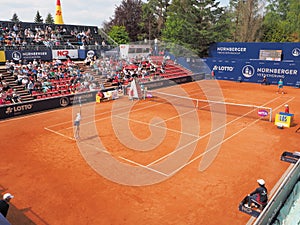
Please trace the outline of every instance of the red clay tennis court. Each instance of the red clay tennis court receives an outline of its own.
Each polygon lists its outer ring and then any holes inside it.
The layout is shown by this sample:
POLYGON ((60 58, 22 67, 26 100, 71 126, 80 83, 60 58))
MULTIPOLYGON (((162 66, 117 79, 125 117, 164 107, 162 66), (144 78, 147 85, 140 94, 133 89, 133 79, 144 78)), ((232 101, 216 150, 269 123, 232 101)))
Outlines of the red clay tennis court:
MULTIPOLYGON (((300 107, 299 90, 291 87, 286 87, 287 95, 276 94, 276 87, 256 84, 218 81, 225 102, 268 107, 273 108, 273 120, 275 113, 283 110, 283 105, 289 104, 291 113, 295 115, 294 127, 279 130, 274 124, 254 114, 249 114, 241 108, 229 109, 225 115, 218 110, 214 113, 224 117, 215 117, 211 110, 204 110, 207 106, 200 103, 197 110, 193 101, 175 100, 163 101, 161 96, 138 101, 129 101, 126 97, 113 101, 97 104, 91 104, 44 112, 16 118, 0 122, 2 144, 1 157, 1 192, 8 191, 15 195, 7 219, 13 224, 149 224, 246 224, 250 217, 238 211, 238 205, 244 196, 256 188, 256 179, 264 178, 270 193, 289 165, 279 160, 283 151, 294 151, 298 149, 299 133, 296 133, 300 107), (82 110, 81 139, 77 143, 73 138, 73 116, 78 110, 82 110), (223 118, 224 125, 217 136, 213 136, 215 128, 223 118), (217 144, 213 142, 214 137, 218 140, 217 144)), ((209 95, 215 102, 220 100, 219 94, 213 81, 201 81, 163 89, 156 91, 182 96, 178 90, 184 91, 190 99, 207 99, 209 95)))

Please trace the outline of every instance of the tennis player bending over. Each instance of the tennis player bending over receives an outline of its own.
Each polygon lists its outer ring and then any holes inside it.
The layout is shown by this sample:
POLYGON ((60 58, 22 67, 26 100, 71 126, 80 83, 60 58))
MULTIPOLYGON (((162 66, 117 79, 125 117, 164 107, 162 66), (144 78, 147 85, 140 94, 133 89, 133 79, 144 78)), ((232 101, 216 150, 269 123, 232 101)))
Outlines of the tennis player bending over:
POLYGON ((75 131, 75 139, 79 139, 80 137, 80 128, 81 114, 79 113, 77 113, 77 115, 74 121, 75 131))

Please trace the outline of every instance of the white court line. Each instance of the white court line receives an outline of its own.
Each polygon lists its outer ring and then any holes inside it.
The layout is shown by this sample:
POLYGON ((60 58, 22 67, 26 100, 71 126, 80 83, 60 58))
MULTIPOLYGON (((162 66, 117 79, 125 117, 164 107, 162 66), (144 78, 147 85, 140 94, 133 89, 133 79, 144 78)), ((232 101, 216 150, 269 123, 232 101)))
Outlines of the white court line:
MULTIPOLYGON (((162 172, 149 167, 143 165, 136 162, 130 160, 126 158, 120 156, 117 158, 123 159, 123 160, 131 163, 146 169, 159 174, 166 176, 168 176, 168 175, 162 172)), ((48 130, 50 132, 54 133, 58 135, 74 141, 76 141, 76 139, 63 134, 58 132, 45 127, 44 129, 48 130)), ((111 153, 105 149, 100 148, 94 145, 87 143, 83 143, 90 146, 91 146, 95 149, 107 154, 111 155, 111 153)), ((83 140, 78 140, 83 142, 85 141, 83 140)))
MULTIPOLYGON (((244 117, 253 112, 256 109, 254 109, 249 112, 241 116, 236 118, 225 124, 219 127, 218 128, 207 133, 194 141, 193 141, 188 144, 177 149, 176 150, 169 153, 154 161, 147 165, 148 166, 152 165, 157 162, 162 160, 171 155, 177 152, 183 148, 187 147, 188 145, 192 144, 196 141, 198 141, 219 130, 244 117)), ((263 106, 270 103, 274 101, 280 97, 276 97, 278 98, 272 99, 268 102, 263 105, 263 106)), ((257 120, 261 120, 260 118, 257 120)))
MULTIPOLYGON (((162 104, 164 103, 157 103, 150 106, 149 107, 146 102, 143 102, 138 104, 141 104, 139 105, 146 104, 148 106, 139 109, 132 110, 131 112, 134 112, 139 111, 144 109, 153 107, 153 106, 162 104)), ((71 122, 69 121, 65 122, 64 122, 57 124, 48 126, 48 128, 49 128, 65 124, 71 122)), ((107 112, 101 112, 103 113, 98 113, 91 116, 85 117, 88 118, 89 118, 102 115, 105 114, 107 114, 107 112)), ((116 112, 121 111, 128 108, 126 105, 115 110, 116 112)), ((48 111, 44 113, 49 113, 54 111, 57 110, 62 110, 67 109, 69 108, 65 108, 63 109, 56 109, 49 111, 48 111)), ((97 103, 86 103, 84 105, 94 105, 97 103)), ((45 114, 43 113, 40 113, 31 115, 32 116, 36 116, 40 114, 45 114)), ((171 87, 167 87, 164 89, 172 88, 176 87, 174 86, 169 86, 171 87)), ((197 90, 193 91, 190 92, 192 93, 196 93, 199 91, 197 90)), ((97 120, 94 120, 95 122, 103 120, 101 119, 97 120)), ((128 113, 127 112, 123 113, 118 114, 120 115, 128 113)), ((69 127, 65 129, 69 129, 74 127, 69 127)), ((103 118, 110 118, 110 116, 106 117, 103 118)), ((210 89, 214 89, 212 88, 207 88, 210 89)), ((72 107, 76 107, 74 106, 69 106, 72 107)), ((126 97, 122 98, 125 99, 126 97)), ((186 85, 189 83, 185 84, 186 85)), ((181 85, 183 85, 182 83, 181 85)), ((30 117, 29 115, 28 117, 30 117)), ((16 119, 18 119, 17 117, 16 119)), ((64 130, 63 128, 62 130, 64 130)))
MULTIPOLYGON (((192 144, 197 141, 198 141, 203 138, 220 129, 246 116, 248 113, 235 119, 216 129, 200 137, 196 136, 198 138, 188 144, 179 148, 172 152, 167 154, 160 158, 154 161, 147 165, 143 165, 136 162, 130 160, 131 163, 135 163, 137 165, 145 167, 148 167, 177 152, 191 144, 192 144)), ((72 140, 74 140, 74 139, 62 134, 58 132, 47 129, 47 130, 51 131, 60 135, 68 138, 72 140)), ((265 105, 276 100, 281 97, 277 97, 264 104, 265 105)), ((106 120, 104 119, 110 118, 110 116, 105 118, 105 117, 98 120, 97 121, 106 120)), ((137 110, 141 110, 149 107, 145 107, 141 109, 137 109, 137 110)), ((85 124, 91 123, 94 123, 95 121, 92 121, 85 124)), ((149 126, 152 124, 143 123, 145 124, 149 126)), ((137 122, 142 123, 144 122, 139 121, 135 121, 137 122)), ((65 128, 67 129, 74 128, 72 127, 68 127, 70 128, 65 128)), ((172 130, 172 129, 165 128, 165 129, 172 130)), ((292 100, 291 98, 288 102, 292 100)), ((193 135, 191 134, 186 134, 189 135, 193 135)), ((159 103, 157 104, 161 104, 163 103, 159 103)), ((259 118, 257 121, 260 120, 259 118)), ((202 156, 201 154, 200 158, 202 156)), ((285 102, 284 104, 286 104, 285 102)), ((122 118, 121 116, 120 118, 122 118)), ((127 117, 126 119, 128 119, 127 117)), ((64 128, 63 130, 65 130, 64 128)))
POLYGON ((44 129, 51 132, 66 138, 71 140, 75 140, 75 139, 63 134, 58 132, 45 127, 44 129))
POLYGON ((181 166, 181 167, 174 171, 170 174, 169 175, 171 176, 176 173, 180 170, 184 168, 186 166, 192 163, 196 160, 203 156, 214 149, 215 148, 221 145, 225 142, 229 140, 233 137, 237 135, 241 132, 248 128, 250 126, 254 124, 260 120, 261 119, 256 119, 256 120, 252 122, 245 127, 242 128, 242 129, 228 137, 221 142, 220 142, 209 149, 207 150, 203 153, 197 156, 185 164, 181 166))
POLYGON ((141 167, 157 173, 165 176, 168 177, 169 175, 162 172, 154 169, 150 167, 145 166, 134 161, 128 159, 121 156, 117 157, 121 159, 122 159, 128 162, 141 167))
POLYGON ((273 108, 273 112, 274 110, 278 110, 280 108, 284 105, 290 102, 296 98, 294 97, 291 98, 285 102, 274 109, 273 108))
MULTIPOLYGON (((187 133, 173 129, 168 128, 157 125, 157 124, 161 124, 159 123, 151 124, 137 120, 129 118, 123 117, 116 115, 113 116, 115 117, 126 120, 141 124, 150 126, 158 128, 165 129, 168 131, 174 132, 175 133, 179 133, 185 135, 194 137, 199 138, 199 135, 195 135, 193 134, 187 133)), ((165 119, 164 121, 166 121, 165 119)))
MULTIPOLYGON (((113 115, 115 114, 109 116, 103 117, 102 117, 99 119, 90 121, 90 122, 81 123, 81 126, 87 125, 93 123, 105 120, 111 118, 113 116, 117 117, 117 115, 113 115)), ((132 112, 141 111, 139 110, 144 110, 144 109, 153 107, 153 105, 151 106, 149 106, 141 108, 134 110, 130 111, 132 112)), ((57 124, 49 126, 48 127, 48 128, 53 127, 64 124, 69 123, 70 122, 64 122, 62 123, 57 124)), ((103 113, 96 114, 92 116, 84 117, 87 118, 98 116, 103 114, 107 114, 107 112, 103 112, 103 113)), ((58 130, 58 132, 65 130, 72 129, 73 129, 73 126, 69 126, 71 127, 62 128, 64 129, 58 130)), ((122 107, 115 111, 120 111, 124 108, 128 108, 126 107, 122 107)), ((117 114, 120 115, 127 113, 127 112, 123 113, 117 114)), ((161 103, 157 103, 154 105, 163 104, 161 103)), ((120 118, 122 118, 121 116, 120 118)), ((123 118, 125 118, 124 116, 123 118)))
MULTIPOLYGON (((153 106, 164 104, 162 103, 156 103, 152 105, 149 106, 146 102, 143 102, 139 104, 141 105, 144 104, 147 106, 137 109, 133 110, 130 112, 135 112, 143 110, 148 108, 155 107, 153 106)), ((81 123, 81 125, 84 125, 92 123, 101 121, 105 119, 111 118, 111 116, 105 116, 107 117, 102 117, 101 119, 90 121, 92 122, 81 123)), ((97 116, 104 115, 102 114, 107 114, 107 112, 103 112, 101 113, 95 114, 92 116, 85 117, 87 118, 91 118, 97 116)), ((66 122, 64 122, 57 124, 49 126, 47 127, 50 128, 61 125, 69 123, 70 121, 66 122)), ((128 108, 129 107, 125 106, 117 109, 114 111, 121 111, 128 108)), ((73 126, 65 128, 64 129, 58 130, 58 132, 64 130, 73 129, 73 126)), ((129 112, 126 112, 122 113, 117 114, 119 115, 127 114, 129 112)), ((96 104, 94 103, 86 103, 89 104, 96 104)), ((196 89, 195 93, 197 91, 196 89)))
MULTIPOLYGON (((162 172, 149 167, 143 165, 136 162, 130 160, 121 156, 117 157, 124 160, 131 163, 146 169, 151 171, 165 176, 169 176, 168 175, 162 172)), ((111 153, 110 152, 106 150, 93 145, 88 143, 84 143, 84 144, 91 146, 95 149, 107 154, 111 155, 111 153)), ((47 130, 61 136, 71 140, 75 140, 74 138, 70 138, 70 137, 57 132, 47 128, 44 128, 47 130)))
MULTIPOLYGON (((81 124, 81 125, 88 124, 104 120, 105 119, 111 118, 111 116, 105 116, 107 117, 103 117, 100 119, 94 120, 90 122, 82 123, 81 124)), ((148 105, 145 107, 133 110, 130 112, 134 112, 142 110, 148 108, 150 108, 156 105, 163 104, 161 103, 156 103, 155 105, 149 106, 148 105)), ((107 112, 102 112, 100 113, 94 114, 91 116, 84 117, 87 118, 92 118, 94 117, 103 115, 109 113, 107 112)), ((48 128, 57 126, 69 123, 70 121, 66 122, 64 122, 57 124, 49 126, 48 127, 48 128)), ((128 108, 127 106, 123 106, 125 107, 121 107, 113 111, 116 112, 121 111, 128 108)), ((74 128, 72 127, 74 126, 65 128, 66 129, 74 128)), ((148 104, 145 102, 141 103, 139 104, 148 104)), ((123 112, 118 115, 121 115, 126 113, 128 112, 123 113, 123 112)), ((92 103, 95 104, 97 103, 92 103)), ((63 128, 62 130, 64 130, 63 128)))
MULTIPOLYGON (((153 169, 148 167, 161 160, 171 154, 173 154, 181 149, 178 149, 175 151, 170 153, 151 163, 147 165, 146 166, 133 161, 122 157, 123 160, 127 161, 142 167, 151 169, 153 169)), ((255 123, 261 119, 257 119, 257 120, 253 122, 246 127, 234 134, 228 138, 227 138, 217 145, 213 147, 212 148, 212 149, 226 141, 233 137, 251 125, 255 123)), ((179 170, 188 165, 197 159, 203 156, 206 153, 202 153, 202 154, 193 159, 186 164, 182 166, 179 170)), ((221 127, 217 129, 206 134, 197 140, 193 141, 192 143, 199 140, 204 137, 218 130, 219 129, 221 129, 221 127)), ((224 125, 225 126, 247 115, 248 113, 224 125)), ((264 104, 265 105, 276 100, 281 97, 277 97, 264 104)), ((142 110, 146 108, 152 107, 153 106, 149 106, 142 108, 134 110, 137 111, 142 110)), ((111 117, 109 115, 109 117, 98 119, 100 120, 95 120, 98 121, 103 120, 111 117)), ((72 139, 70 137, 63 135, 57 132, 54 132, 70 139, 72 139)), ((288 102, 292 101, 295 97, 291 98, 293 99, 288 100, 285 104, 288 102)), ((173 173, 178 171, 178 168, 177 170, 170 174, 171 176, 173 173)), ((274 109, 277 109, 283 105, 281 105, 274 109)), ((211 151, 211 149, 210 148, 207 152, 211 151)), ((93 121, 89 123, 93 123, 96 121, 93 121)), ((143 123, 140 121, 135 121, 138 122, 143 123)), ((161 172, 157 171, 155 171, 159 173, 161 172)), ((163 104, 161 103, 156 103, 159 104, 163 104)), ((165 175, 167 174, 161 173, 165 175)), ((149 124, 148 124, 149 126, 151 125, 149 124)), ((182 149, 183 147, 180 148, 182 149)))
MULTIPOLYGON (((203 153, 194 158, 187 163, 171 173, 172 174, 168 174, 171 176, 175 173, 177 172, 186 166, 190 164, 201 157, 208 152, 212 151, 214 148, 222 144, 238 134, 246 129, 250 126, 258 122, 261 119, 258 119, 252 122, 248 125, 237 132, 233 134, 225 139, 220 143, 219 143, 216 145, 212 147, 203 153)), ((282 104, 276 108, 274 109, 276 109, 289 102, 293 100, 292 99, 294 99, 294 96, 293 98, 285 102, 286 103, 282 104)))

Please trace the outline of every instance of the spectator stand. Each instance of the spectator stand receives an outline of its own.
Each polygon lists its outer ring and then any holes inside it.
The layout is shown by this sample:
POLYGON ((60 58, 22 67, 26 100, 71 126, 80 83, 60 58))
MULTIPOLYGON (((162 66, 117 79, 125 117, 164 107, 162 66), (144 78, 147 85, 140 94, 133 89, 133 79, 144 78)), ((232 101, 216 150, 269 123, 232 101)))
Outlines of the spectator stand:
POLYGON ((0 21, 0 47, 3 49, 12 49, 43 48, 43 47, 55 49, 62 49, 62 45, 64 49, 77 49, 91 45, 97 48, 107 48, 107 45, 103 45, 104 39, 99 35, 98 31, 98 27, 94 26, 72 25, 64 25, 38 23, 22 22, 17 23, 9 21, 0 21))

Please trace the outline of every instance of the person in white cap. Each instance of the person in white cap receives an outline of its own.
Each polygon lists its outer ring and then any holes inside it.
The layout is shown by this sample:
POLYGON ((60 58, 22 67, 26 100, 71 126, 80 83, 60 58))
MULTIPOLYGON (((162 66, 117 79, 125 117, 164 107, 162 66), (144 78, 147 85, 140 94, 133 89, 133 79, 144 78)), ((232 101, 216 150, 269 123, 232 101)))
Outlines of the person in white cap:
POLYGON ((9 193, 7 193, 3 195, 3 200, 0 200, 0 212, 5 218, 7 215, 9 207, 9 203, 12 198, 14 198, 14 196, 9 193))
POLYGON ((289 113, 289 105, 287 103, 285 106, 285 113, 289 113))
POLYGON ((265 205, 267 203, 268 199, 268 192, 266 187, 265 186, 265 181, 262 179, 258 179, 257 181, 259 185, 260 186, 253 191, 253 192, 248 195, 248 205, 247 202, 244 206, 247 208, 251 208, 251 203, 255 201, 256 202, 265 205))

